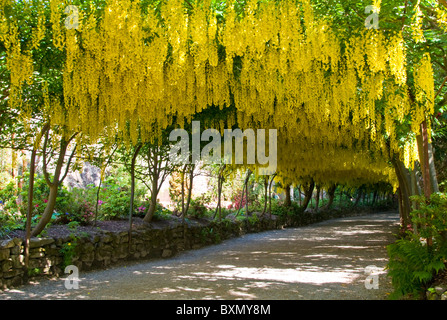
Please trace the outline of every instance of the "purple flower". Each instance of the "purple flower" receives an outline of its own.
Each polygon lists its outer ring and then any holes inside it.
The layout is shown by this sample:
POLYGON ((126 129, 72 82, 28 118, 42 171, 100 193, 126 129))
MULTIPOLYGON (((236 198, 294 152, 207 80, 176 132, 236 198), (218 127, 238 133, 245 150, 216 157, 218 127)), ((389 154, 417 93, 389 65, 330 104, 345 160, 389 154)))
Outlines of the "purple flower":
POLYGON ((98 200, 98 205, 102 205, 104 202, 102 200, 98 200))

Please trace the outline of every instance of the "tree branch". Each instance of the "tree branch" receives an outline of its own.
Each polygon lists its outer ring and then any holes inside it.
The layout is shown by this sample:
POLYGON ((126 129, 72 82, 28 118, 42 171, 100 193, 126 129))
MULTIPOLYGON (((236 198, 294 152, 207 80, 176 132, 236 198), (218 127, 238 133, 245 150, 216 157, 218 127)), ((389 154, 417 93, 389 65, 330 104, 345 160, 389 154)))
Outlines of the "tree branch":
POLYGON ((77 146, 76 144, 71 154, 67 163, 65 172, 61 179, 59 180, 58 184, 61 184, 63 182, 67 175, 74 155, 76 151, 77 146))
POLYGON ((49 135, 49 131, 48 129, 45 133, 45 136, 43 150, 43 172, 46 183, 50 186, 54 185, 53 184, 50 180, 47 168, 47 152, 46 152, 49 135))
POLYGON ((447 75, 444 79, 444 80, 437 92, 434 97, 435 100, 440 93, 443 87, 447 81, 447 75))

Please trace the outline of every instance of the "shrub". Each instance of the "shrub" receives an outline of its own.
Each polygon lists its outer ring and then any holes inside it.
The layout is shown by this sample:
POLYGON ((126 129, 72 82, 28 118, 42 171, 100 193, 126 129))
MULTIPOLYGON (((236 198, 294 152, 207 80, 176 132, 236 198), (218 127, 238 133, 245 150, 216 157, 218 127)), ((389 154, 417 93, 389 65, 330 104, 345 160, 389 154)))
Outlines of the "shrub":
POLYGON ((388 274, 392 279, 392 283, 395 290, 390 297, 393 298, 399 298, 406 295, 417 297, 423 292, 436 273, 445 268, 444 260, 447 258, 445 251, 434 250, 430 250, 425 243, 414 237, 407 239, 401 239, 388 246, 388 252, 390 259, 387 267, 389 270, 388 274))
POLYGON ((203 194, 198 197, 193 199, 191 199, 188 211, 188 215, 197 218, 203 218, 206 214, 208 210, 209 209, 205 206, 210 202, 210 196, 205 194, 203 194))
POLYGON ((247 200, 245 191, 243 196, 241 195, 242 191, 238 191, 232 196, 231 201, 232 202, 228 207, 228 209, 233 209, 237 210, 240 208, 241 208, 245 207, 247 200))
POLYGON ((417 227, 417 233, 411 228, 406 233, 404 238, 398 240, 387 247, 390 259, 387 267, 395 290, 390 298, 399 298, 406 295, 417 297, 426 289, 435 274, 446 268, 447 250, 447 246, 445 236, 447 229, 447 195, 439 193, 435 193, 431 195, 429 203, 424 197, 412 197, 413 200, 418 202, 420 209, 411 212, 413 228, 417 227))

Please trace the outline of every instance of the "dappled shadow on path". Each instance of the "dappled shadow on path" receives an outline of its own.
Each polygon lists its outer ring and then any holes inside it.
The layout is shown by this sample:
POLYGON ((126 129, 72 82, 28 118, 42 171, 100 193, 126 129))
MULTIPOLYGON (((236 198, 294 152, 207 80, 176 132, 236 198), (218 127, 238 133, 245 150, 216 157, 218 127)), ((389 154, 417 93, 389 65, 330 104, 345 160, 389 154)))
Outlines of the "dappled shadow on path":
POLYGON ((130 265, 98 272, 90 272, 80 276, 79 290, 65 290, 63 279, 28 286, 8 291, 0 295, 1 299, 231 299, 384 299, 391 289, 384 268, 387 262, 386 245, 394 241, 393 232, 398 223, 398 216, 389 214, 375 215, 334 220, 306 227, 272 231, 247 235, 243 237, 226 241, 218 245, 183 253, 174 258, 130 265), (369 266, 375 266, 374 274, 378 275, 379 289, 367 289, 364 284, 368 274, 365 269, 369 266))

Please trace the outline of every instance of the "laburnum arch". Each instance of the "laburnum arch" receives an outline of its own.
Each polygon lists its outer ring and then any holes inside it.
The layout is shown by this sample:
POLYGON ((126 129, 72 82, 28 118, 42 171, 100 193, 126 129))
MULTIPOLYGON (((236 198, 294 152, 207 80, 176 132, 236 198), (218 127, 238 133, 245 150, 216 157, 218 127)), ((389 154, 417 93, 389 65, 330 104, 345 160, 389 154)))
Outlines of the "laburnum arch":
POLYGON ((211 106, 218 107, 221 112, 230 111, 225 119, 214 117, 207 118, 207 125, 221 130, 236 125, 241 128, 278 129, 278 176, 294 183, 311 175, 321 183, 337 182, 359 184, 386 180, 397 187, 397 178, 389 159, 397 157, 409 168, 419 157, 415 136, 419 134, 420 126, 434 110, 433 73, 429 54, 422 55, 413 79, 414 96, 410 96, 406 62, 406 48, 401 34, 359 27, 357 34, 346 40, 339 38, 328 21, 316 17, 309 0, 291 1, 247 1, 243 7, 237 1, 146 1, 114 0, 85 2, 46 0, 24 2, 36 16, 37 25, 27 33, 25 42, 19 29, 26 28, 26 21, 16 21, 7 15, 14 11, 15 1, 2 0, 0 39, 7 50, 7 64, 11 74, 10 105, 26 111, 28 107, 22 98, 22 91, 35 77, 36 51, 45 52, 49 36, 52 50, 63 56, 61 64, 62 89, 56 93, 44 85, 45 105, 41 107, 42 116, 72 132, 82 132, 93 142, 101 135, 121 134, 128 145, 156 138, 169 126, 188 123, 199 113, 211 106), (409 127, 406 135, 399 134, 403 125, 409 127), (76 5, 77 11, 65 11, 68 5, 76 5))

